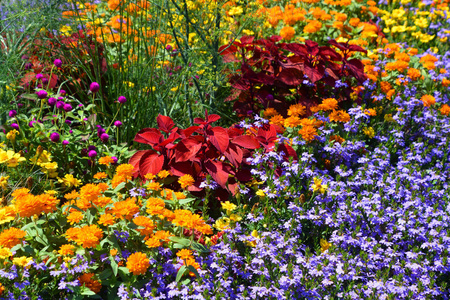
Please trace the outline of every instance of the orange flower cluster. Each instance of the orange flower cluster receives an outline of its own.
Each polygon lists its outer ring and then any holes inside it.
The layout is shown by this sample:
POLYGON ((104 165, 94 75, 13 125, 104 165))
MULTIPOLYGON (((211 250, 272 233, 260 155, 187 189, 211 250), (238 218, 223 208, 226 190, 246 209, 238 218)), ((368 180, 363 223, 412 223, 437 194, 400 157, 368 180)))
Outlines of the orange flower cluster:
POLYGON ((142 235, 147 236, 153 234, 153 230, 157 227, 156 226, 153 221, 149 218, 145 216, 139 216, 133 219, 133 223, 137 225, 138 226, 143 227, 145 228, 139 228, 137 229, 142 235))
POLYGON ((345 123, 350 121, 350 115, 346 112, 342 110, 334 110, 329 116, 330 121, 338 122, 342 122, 345 123))
POLYGON ((94 280, 93 277, 94 277, 94 273, 86 273, 78 277, 78 278, 80 286, 84 286, 83 285, 88 288, 95 293, 99 293, 101 289, 102 285, 101 284, 98 280, 94 280))
POLYGON ((13 227, 10 228, 5 230, 0 233, 0 246, 8 248, 11 248, 15 246, 20 243, 22 239, 26 236, 26 232, 20 229, 13 227))
MULTIPOLYGON (((196 269, 200 269, 200 265, 196 262, 194 256, 193 258, 193 254, 192 250, 184 249, 182 249, 178 251, 176 255, 179 257, 183 260, 185 266, 192 266, 196 269)), ((189 275, 193 277, 195 275, 193 272, 189 272, 189 275)))
POLYGON ((56 210, 56 207, 59 202, 60 201, 53 196, 48 194, 44 194, 36 196, 29 193, 29 189, 24 188, 16 190, 12 193, 14 206, 17 212, 21 217, 29 217, 43 213, 48 213, 56 210))
POLYGON ((145 274, 150 265, 150 261, 147 257, 145 253, 139 252, 135 252, 128 257, 126 265, 127 267, 133 275, 141 275, 145 274))
POLYGON ((124 182, 128 182, 131 179, 134 172, 134 167, 130 164, 120 164, 116 169, 115 175, 114 176, 111 182, 113 188, 117 187, 120 183, 124 182))
POLYGON ((435 68, 435 62, 439 61, 437 60, 439 59, 430 54, 426 54, 425 56, 421 57, 420 61, 424 67, 425 68, 429 70, 434 70, 435 68))
POLYGON ((74 246, 70 244, 63 244, 65 245, 61 245, 59 250, 58 251, 59 254, 65 256, 72 255, 74 254, 75 246, 74 246))
POLYGON ((187 210, 175 210, 174 213, 174 218, 171 222, 175 225, 180 227, 184 227, 184 228, 196 230, 204 234, 212 234, 213 232, 211 226, 205 223, 205 221, 197 214, 193 214, 191 211, 187 210))
POLYGON ((186 174, 182 176, 178 179, 178 181, 180 184, 182 189, 184 189, 194 184, 195 180, 194 179, 191 175, 187 174, 186 174))
POLYGON ((66 232, 66 237, 68 241, 72 241, 84 248, 95 248, 99 243, 103 237, 103 231, 96 225, 86 225, 80 228, 78 227, 69 228, 66 232))
POLYGON ((170 241, 169 237, 173 236, 170 232, 162 230, 154 232, 153 236, 152 236, 144 243, 150 248, 155 248, 159 247, 163 245, 163 243, 166 243, 170 241))
POLYGON ((135 214, 139 212, 139 207, 136 203, 136 198, 134 197, 132 198, 127 198, 127 199, 123 201, 115 202, 111 211, 111 213, 115 215, 116 218, 131 220, 135 214))
POLYGON ((295 35, 295 30, 294 28, 289 26, 284 26, 280 31, 280 35, 284 40, 288 41, 292 39, 295 35))
POLYGON ((430 107, 431 105, 435 104, 436 100, 434 99, 436 98, 431 95, 430 95, 426 94, 428 95, 423 95, 420 100, 422 101, 424 106, 426 107, 430 107))

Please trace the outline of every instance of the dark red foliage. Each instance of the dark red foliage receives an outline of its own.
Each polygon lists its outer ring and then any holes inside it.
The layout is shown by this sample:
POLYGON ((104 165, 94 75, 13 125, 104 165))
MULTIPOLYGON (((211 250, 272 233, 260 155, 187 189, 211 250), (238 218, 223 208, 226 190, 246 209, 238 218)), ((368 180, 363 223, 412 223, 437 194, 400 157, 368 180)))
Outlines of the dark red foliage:
POLYGON ((360 46, 344 44, 331 39, 329 43, 341 50, 342 55, 329 46, 320 46, 315 42, 308 40, 304 44, 294 43, 279 43, 282 37, 274 36, 268 39, 261 39, 255 41, 253 37, 244 37, 230 45, 222 46, 219 50, 223 58, 224 62, 240 64, 237 72, 229 75, 229 80, 234 90, 228 100, 234 102, 234 108, 241 117, 246 117, 258 112, 262 109, 273 107, 283 115, 291 104, 301 103, 307 107, 320 103, 322 99, 332 97, 341 101, 350 100, 350 94, 354 85, 363 83, 365 79, 363 64, 357 59, 350 59, 349 54, 356 51, 365 52, 360 46), (337 80, 347 84, 346 88, 336 87, 337 80))
MULTIPOLYGON (((252 155, 254 150, 261 148, 266 152, 275 150, 277 139, 277 133, 274 125, 267 124, 258 129, 256 134, 248 136, 242 128, 233 127, 226 129, 212 124, 221 118, 214 114, 209 115, 206 111, 205 118, 195 118, 194 122, 198 126, 192 126, 186 129, 181 129, 176 126, 170 117, 159 115, 157 119, 158 128, 144 128, 136 134, 134 141, 149 145, 151 149, 138 151, 130 158, 129 163, 136 167, 134 176, 142 178, 148 173, 155 174, 162 170, 169 170, 173 176, 182 176, 186 174, 193 176, 195 183, 187 189, 193 192, 204 192, 200 185, 208 175, 221 187, 215 190, 215 196, 223 200, 228 198, 228 194, 235 194, 239 183, 252 181, 249 164, 245 160, 252 155)), ((276 151, 283 151, 286 161, 291 157, 297 159, 296 153, 290 145, 281 144, 276 151)))

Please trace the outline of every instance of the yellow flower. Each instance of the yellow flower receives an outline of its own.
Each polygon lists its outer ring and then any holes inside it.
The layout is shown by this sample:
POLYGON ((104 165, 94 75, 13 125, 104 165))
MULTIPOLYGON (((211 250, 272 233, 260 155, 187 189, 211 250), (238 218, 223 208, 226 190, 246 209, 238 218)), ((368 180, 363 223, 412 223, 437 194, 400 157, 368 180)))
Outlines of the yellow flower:
POLYGON ((375 136, 375 132, 373 128, 371 127, 367 127, 369 128, 364 128, 363 131, 364 134, 370 138, 373 138, 375 136))
POLYGON ((26 160, 23 156, 22 158, 19 153, 16 153, 12 150, 5 151, 0 149, 0 164, 5 163, 7 163, 7 166, 10 167, 15 167, 21 162, 25 161, 26 160))
POLYGON ((12 253, 9 248, 5 247, 0 247, 0 259, 5 259, 10 257, 11 255, 12 257, 12 253))
POLYGON ((28 265, 32 260, 32 258, 31 257, 21 256, 22 257, 17 257, 13 258, 13 264, 23 267, 28 265))
POLYGON ((9 176, 1 176, 0 179, 0 187, 1 189, 5 189, 7 188, 9 176))
POLYGON ((320 244, 321 248, 320 249, 322 253, 328 250, 331 245, 332 244, 327 241, 328 240, 323 239, 320 239, 320 244))
POLYGON ((58 177, 58 182, 63 184, 67 187, 69 188, 72 187, 77 187, 82 184, 81 180, 80 180, 76 178, 71 174, 66 174, 63 179, 58 177))
POLYGON ((312 186, 314 192, 319 191, 321 193, 325 193, 327 191, 328 187, 327 185, 322 185, 322 179, 315 177, 314 178, 314 184, 312 186))
POLYGON ((229 202, 230 201, 226 201, 221 203, 222 208, 228 211, 232 211, 236 209, 238 207, 234 204, 229 202))
POLYGON ((231 214, 229 218, 230 218, 230 220, 234 222, 238 222, 238 221, 242 220, 242 217, 236 214, 231 214))
POLYGON ((233 16, 237 16, 242 14, 243 12, 243 8, 240 6, 236 6, 232 7, 228 12, 228 15, 233 16))
POLYGON ((7 139, 11 141, 14 141, 16 137, 19 133, 20 132, 15 129, 14 129, 10 131, 9 131, 6 136, 7 139))
POLYGON ((231 220, 229 218, 225 217, 217 220, 213 226, 215 228, 220 231, 222 231, 226 229, 229 229, 230 223, 231 220))
POLYGON ((257 195, 261 197, 264 197, 266 195, 264 191, 260 189, 256 192, 256 196, 257 195))

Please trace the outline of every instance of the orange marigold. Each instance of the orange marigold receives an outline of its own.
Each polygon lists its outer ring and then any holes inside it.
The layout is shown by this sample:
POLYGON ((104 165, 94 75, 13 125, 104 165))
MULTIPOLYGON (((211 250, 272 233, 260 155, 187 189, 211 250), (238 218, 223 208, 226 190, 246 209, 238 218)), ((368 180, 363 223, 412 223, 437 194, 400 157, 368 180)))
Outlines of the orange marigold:
POLYGON ((423 95, 420 100, 422 101, 424 106, 426 107, 430 107, 431 105, 435 104, 436 100, 435 102, 435 97, 431 96, 433 95, 423 95))
POLYGON ((345 122, 343 123, 350 121, 350 115, 346 112, 342 110, 334 110, 329 116, 330 121, 341 122, 345 122))
POLYGON ((175 217, 172 221, 173 224, 177 226, 186 228, 191 229, 195 229, 205 234, 212 234, 212 227, 205 223, 205 222, 199 215, 195 214, 188 210, 175 210, 174 213, 175 217))
POLYGON ((440 108, 440 112, 443 116, 444 115, 448 116, 450 113, 450 106, 446 104, 445 104, 440 108))
POLYGON ((97 246, 103 237, 103 231, 96 225, 87 225, 80 228, 69 228, 66 232, 66 237, 68 241, 73 241, 84 248, 93 248, 97 246))
POLYGON ((150 190, 159 191, 161 188, 162 187, 160 183, 152 181, 148 182, 146 186, 148 190, 150 190))
POLYGON ((115 217, 113 215, 109 214, 102 214, 100 217, 98 222, 100 225, 107 226, 113 225, 115 222, 115 217))
POLYGON ((315 136, 317 136, 317 130, 312 126, 303 126, 298 132, 302 137, 305 140, 309 142, 315 139, 315 136))
POLYGON ((278 115, 278 112, 273 108, 266 108, 268 109, 264 110, 264 116, 265 118, 269 118, 273 116, 278 115))
POLYGON ((162 179, 163 179, 171 175, 170 171, 166 170, 160 170, 162 171, 158 172, 157 176, 162 179))
POLYGON ((134 197, 132 198, 127 198, 127 199, 123 201, 115 202, 113 208, 112 207, 112 212, 117 218, 131 220, 133 216, 134 215, 139 212, 139 207, 136 203, 136 198, 134 197))
POLYGON ((303 116, 306 112, 306 107, 300 104, 294 104, 296 105, 291 105, 288 110, 287 114, 290 116, 303 116))
POLYGON ((123 177, 127 181, 131 179, 134 172, 134 166, 130 164, 120 164, 116 169, 116 175, 123 177))
POLYGON ((41 203, 38 198, 31 194, 27 194, 25 195, 21 195, 18 199, 17 197, 14 203, 17 213, 22 217, 30 217, 36 215, 42 214, 42 210, 41 203))
POLYGON ((295 29, 293 27, 289 26, 284 26, 280 31, 280 35, 283 39, 288 41, 292 39, 294 37, 295 33, 295 29))
POLYGON ((105 173, 103 172, 100 172, 96 173, 93 177, 95 178, 93 179, 97 179, 99 180, 107 178, 109 176, 105 173))
POLYGON ((130 271, 134 275, 141 275, 145 274, 150 265, 150 262, 145 253, 139 252, 135 252, 128 257, 126 266, 130 271))
POLYGON ((321 28, 322 27, 322 23, 320 21, 314 20, 308 20, 309 23, 303 28, 304 33, 314 33, 318 32, 321 28))
POLYGON ((299 117, 295 116, 290 116, 284 120, 284 126, 287 127, 296 127, 300 125, 301 121, 299 117))
POLYGON ((94 277, 94 273, 86 273, 78 277, 78 278, 80 286, 84 286, 83 285, 88 288, 95 293, 101 292, 100 291, 102 286, 100 282, 98 280, 94 280, 93 277, 94 277))
POLYGON ((133 219, 133 223, 137 225, 138 226, 143 227, 145 228, 139 228, 137 229, 141 234, 145 236, 149 235, 153 233, 153 231, 156 227, 154 223, 150 218, 143 216, 139 216, 133 219))
POLYGON ((319 105, 319 107, 320 109, 326 111, 332 110, 336 110, 338 107, 338 102, 336 99, 332 98, 327 98, 321 101, 323 102, 319 105))
POLYGON ((346 141, 345 140, 345 139, 341 137, 338 135, 334 135, 330 136, 330 141, 334 141, 341 144, 346 141))
POLYGON ((67 217, 67 221, 72 225, 75 223, 79 223, 84 217, 84 214, 81 212, 77 210, 73 209, 67 217))
POLYGON ((184 189, 187 187, 193 185, 195 181, 193 177, 189 174, 186 174, 182 176, 178 179, 178 183, 182 186, 180 187, 184 189))
POLYGON ((92 203, 96 205, 98 207, 104 207, 108 204, 112 202, 112 199, 109 197, 100 197, 96 199, 95 199, 92 203))
POLYGON ((404 61, 402 61, 398 60, 400 61, 391 62, 387 63, 385 67, 386 70, 391 71, 397 71, 402 73, 403 72, 409 67, 409 63, 404 61))
POLYGON ((101 196, 101 190, 99 186, 94 184, 86 184, 81 188, 79 192, 81 200, 82 199, 83 199, 88 202, 91 202, 95 200, 99 197, 101 196))
POLYGON ((270 124, 281 126, 285 125, 284 124, 284 120, 283 116, 279 115, 276 115, 270 118, 270 124))
POLYGON ((109 165, 114 163, 114 159, 110 156, 107 156, 99 158, 99 164, 107 166, 109 166, 109 165))
POLYGON ((72 255, 74 254, 75 246, 70 244, 63 244, 65 245, 61 245, 59 250, 58 251, 59 254, 65 256, 72 255))
POLYGON ((0 245, 4 247, 11 248, 15 246, 20 243, 22 239, 26 236, 26 232, 20 229, 13 227, 10 228, 5 230, 0 233, 0 245))

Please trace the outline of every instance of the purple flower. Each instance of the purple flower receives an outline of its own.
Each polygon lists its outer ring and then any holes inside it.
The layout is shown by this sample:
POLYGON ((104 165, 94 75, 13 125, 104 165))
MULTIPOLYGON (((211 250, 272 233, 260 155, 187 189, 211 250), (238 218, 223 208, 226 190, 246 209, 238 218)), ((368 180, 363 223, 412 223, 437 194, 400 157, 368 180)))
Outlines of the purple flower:
POLYGON ((11 127, 17 130, 19 129, 19 125, 17 123, 13 123, 12 122, 11 127))
POLYGON ((114 126, 118 127, 122 126, 122 122, 118 120, 114 122, 114 126))
POLYGON ((65 123, 69 125, 73 124, 72 123, 72 121, 70 120, 65 120, 65 123))
POLYGON ((39 99, 43 99, 47 97, 48 94, 45 90, 41 90, 37 92, 36 93, 39 99))
POLYGON ((65 103, 63 107, 64 111, 68 112, 72 110, 72 106, 71 105, 67 103, 66 105, 65 103))
POLYGON ((60 133, 54 132, 50 134, 50 139, 51 141, 56 143, 57 142, 60 140, 60 135, 58 134, 60 133))
POLYGON ((62 143, 64 145, 68 145, 69 143, 69 141, 67 140, 63 140, 62 143))
POLYGON ((48 104, 51 106, 54 106, 57 102, 57 101, 54 97, 50 97, 48 100, 48 104))
POLYGON ((88 151, 92 150, 96 150, 96 146, 92 145, 90 146, 88 146, 88 151))
POLYGON ((9 112, 9 116, 12 118, 16 116, 17 115, 17 111, 15 110, 10 110, 9 112))
POLYGON ((114 156, 110 157, 113 159, 113 164, 116 164, 118 160, 118 158, 114 156))
POLYGON ((97 156, 97 152, 95 150, 91 150, 88 152, 88 156, 91 158, 93 158, 97 156))
POLYGON ((54 61, 54 65, 58 68, 60 68, 62 65, 62 61, 59 59, 55 59, 54 61))
POLYGON ((107 143, 109 139, 109 135, 105 133, 102 133, 100 137, 100 138, 103 143, 107 143))
POLYGON ((59 92, 61 95, 65 95, 66 93, 66 91, 61 89, 59 92))
POLYGON ((98 83, 96 82, 92 82, 90 85, 90 91, 93 93, 95 93, 99 91, 100 87, 98 83))
POLYGON ((122 104, 126 103, 127 100, 126 97, 122 96, 120 96, 119 95, 118 102, 122 104))
POLYGON ((36 75, 36 79, 39 80, 43 78, 44 78, 43 74, 39 73, 37 74, 36 75))
POLYGON ((63 109, 65 104, 63 101, 57 101, 56 106, 58 109, 63 109))

